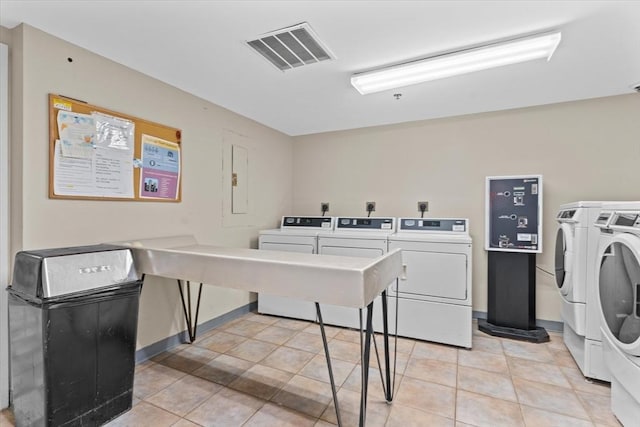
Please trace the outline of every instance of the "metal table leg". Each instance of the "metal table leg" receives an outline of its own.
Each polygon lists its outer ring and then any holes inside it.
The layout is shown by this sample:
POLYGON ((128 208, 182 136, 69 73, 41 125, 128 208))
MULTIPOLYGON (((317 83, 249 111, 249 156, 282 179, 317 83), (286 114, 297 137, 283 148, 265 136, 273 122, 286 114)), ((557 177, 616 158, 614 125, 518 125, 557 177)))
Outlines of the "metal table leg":
MULTIPOLYGON (((391 376, 391 371, 389 337, 388 319, 387 294, 385 290, 382 294, 383 305, 382 308, 384 321, 383 322, 384 355, 385 365, 385 376, 383 379, 382 368, 380 365, 380 361, 372 323, 374 305, 373 301, 367 306, 365 326, 363 323, 362 309, 359 309, 360 327, 361 371, 361 394, 359 426, 364 427, 366 423, 366 416, 370 359, 371 353, 371 342, 373 341, 378 362, 378 366, 381 372, 381 377, 385 398, 388 402, 392 402, 395 386, 395 379, 397 356, 397 332, 394 351, 393 384, 391 376)), ((319 303, 315 303, 316 307, 317 317, 320 328, 328 369, 338 426, 341 427, 342 423, 339 407, 336 388, 325 330, 319 303)))
POLYGON ((323 322, 319 303, 315 303, 316 308, 317 316, 321 332, 322 339, 327 363, 328 369, 334 404, 337 419, 338 427, 342 426, 341 418, 337 396, 337 393, 335 383, 329 351, 326 335, 323 322))
MULTIPOLYGON (((384 347, 386 381, 385 397, 387 402, 391 402, 393 399, 394 388, 391 384, 391 375, 390 358, 389 339, 387 294, 386 290, 382 292, 383 333, 384 347)), ((397 358, 397 333, 395 336, 396 340, 394 348, 394 385, 395 387, 395 365, 397 358)), ((397 330, 397 320, 396 322, 396 332, 397 330)), ((383 387, 385 384, 383 380, 383 387)), ((397 313, 397 306, 396 311, 397 313)))
POLYGON ((373 331, 372 323, 373 307, 373 300, 367 307, 366 331, 364 333, 364 341, 363 343, 362 316, 362 309, 360 309, 360 313, 361 329, 360 333, 361 347, 361 367, 362 373, 361 396, 360 413, 359 426, 364 427, 366 422, 366 411, 368 391, 369 365, 370 354, 371 338, 373 331))
POLYGON ((185 303, 184 293, 181 279, 177 279, 178 287, 180 294, 181 300, 189 337, 190 343, 194 342, 196 338, 197 324, 199 312, 202 288, 202 283, 199 284, 198 295, 196 306, 195 318, 192 317, 192 310, 190 286, 190 281, 186 281, 187 302, 185 303))

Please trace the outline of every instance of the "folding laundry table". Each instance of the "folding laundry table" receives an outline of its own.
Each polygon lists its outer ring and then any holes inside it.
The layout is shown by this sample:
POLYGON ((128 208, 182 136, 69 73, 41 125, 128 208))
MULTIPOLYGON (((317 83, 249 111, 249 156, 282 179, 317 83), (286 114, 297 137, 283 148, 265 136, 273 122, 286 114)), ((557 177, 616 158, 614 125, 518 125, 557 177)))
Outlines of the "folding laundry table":
MULTIPOLYGON (((391 371, 386 290, 389 284, 401 276, 403 268, 400 249, 374 259, 326 255, 321 255, 201 245, 191 235, 164 238, 139 240, 119 243, 132 249, 135 265, 139 273, 177 279, 191 341, 195 339, 198 310, 203 283, 213 285, 310 301, 315 303, 326 358, 338 425, 342 425, 335 384, 321 310, 321 304, 341 305, 359 310, 361 322, 360 333, 362 381, 361 389, 360 426, 365 426, 370 351, 373 332, 372 321, 374 299, 382 293, 383 330, 385 374, 382 380, 386 400, 390 403, 393 398, 391 371), (195 319, 191 319, 191 304, 185 304, 181 281, 200 283, 195 319), (366 307, 366 321, 361 315, 366 307)), ((190 299, 190 288, 186 292, 190 299)))

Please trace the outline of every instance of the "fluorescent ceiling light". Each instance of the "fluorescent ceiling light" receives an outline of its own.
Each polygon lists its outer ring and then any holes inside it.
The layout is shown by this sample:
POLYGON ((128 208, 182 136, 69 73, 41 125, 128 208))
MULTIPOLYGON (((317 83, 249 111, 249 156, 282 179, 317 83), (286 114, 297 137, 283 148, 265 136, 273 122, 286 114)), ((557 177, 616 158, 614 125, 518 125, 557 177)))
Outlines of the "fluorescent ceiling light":
POLYGON ((542 58, 550 59, 561 39, 561 32, 556 32, 516 39, 506 42, 493 44, 410 62, 376 70, 355 74, 351 78, 351 83, 362 95, 391 89, 488 69, 542 58))

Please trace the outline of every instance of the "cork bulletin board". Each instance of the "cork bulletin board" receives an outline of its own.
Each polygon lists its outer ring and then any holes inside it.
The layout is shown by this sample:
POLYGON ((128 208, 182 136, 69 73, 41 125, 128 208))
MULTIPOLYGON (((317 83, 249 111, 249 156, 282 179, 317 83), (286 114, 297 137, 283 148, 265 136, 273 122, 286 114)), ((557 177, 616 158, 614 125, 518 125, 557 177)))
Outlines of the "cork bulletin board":
POLYGON ((181 202, 181 171, 182 157, 181 130, 96 106, 69 97, 49 94, 49 197, 53 199, 104 200, 126 201, 181 202))

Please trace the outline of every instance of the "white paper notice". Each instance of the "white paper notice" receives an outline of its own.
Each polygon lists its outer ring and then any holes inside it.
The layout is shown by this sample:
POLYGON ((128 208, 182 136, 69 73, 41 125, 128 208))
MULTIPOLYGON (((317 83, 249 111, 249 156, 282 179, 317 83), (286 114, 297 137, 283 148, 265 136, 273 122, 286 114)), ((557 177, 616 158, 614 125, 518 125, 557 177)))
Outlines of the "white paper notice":
POLYGON ((96 133, 94 164, 94 180, 97 193, 104 197, 127 198, 134 198, 133 175, 133 147, 135 126, 132 121, 95 112, 91 115, 95 119, 96 133))
POLYGON ((54 195, 100 197, 133 198, 133 160, 130 156, 131 152, 109 149, 95 149, 95 153, 91 159, 62 156, 62 142, 57 139, 54 149, 54 195))
POLYGON ((61 140, 56 140, 54 150, 54 192, 56 195, 79 196, 96 196, 96 190, 94 185, 92 160, 82 158, 66 157, 62 155, 61 144, 61 140))
POLYGON ((127 150, 122 150, 106 149, 98 147, 95 151, 94 166, 94 174, 96 190, 98 194, 104 197, 134 198, 133 177, 133 160, 131 151, 127 150))

